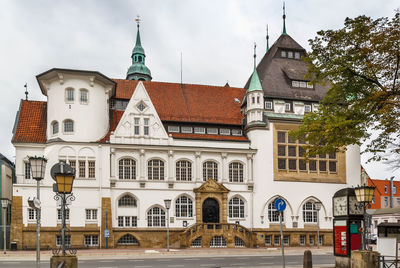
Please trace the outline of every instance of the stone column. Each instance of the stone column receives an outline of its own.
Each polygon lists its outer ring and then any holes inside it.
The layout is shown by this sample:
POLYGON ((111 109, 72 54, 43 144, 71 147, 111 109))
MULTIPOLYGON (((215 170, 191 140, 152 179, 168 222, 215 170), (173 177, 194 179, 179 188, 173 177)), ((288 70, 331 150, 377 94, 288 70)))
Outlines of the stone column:
POLYGON ((253 155, 251 154, 247 154, 247 182, 253 182, 253 155))
POLYGON ((227 168, 226 164, 228 163, 226 163, 227 157, 227 153, 221 153, 222 163, 221 169, 222 183, 226 183, 228 181, 227 176, 228 178, 228 174, 226 172, 227 168))
POLYGON ((115 180, 116 179, 115 176, 115 148, 111 148, 110 151, 110 178, 111 180, 115 180))
POLYGON ((10 242, 16 242, 17 244, 17 250, 21 250, 24 245, 22 230, 23 228, 23 213, 22 200, 22 196, 13 196, 12 199, 12 214, 10 236, 10 242))
POLYGON ((196 182, 201 182, 201 164, 200 162, 201 152, 197 151, 199 152, 195 152, 195 164, 196 182))
POLYGON ((106 224, 107 226, 108 224, 108 230, 110 231, 110 235, 108 241, 108 247, 110 248, 114 248, 115 243, 114 242, 114 237, 112 225, 112 212, 111 201, 110 197, 104 197, 102 198, 101 221, 102 221, 101 226, 100 236, 103 236, 103 239, 101 239, 101 248, 105 248, 106 246, 106 240, 104 237, 104 232, 106 228, 106 224), (107 225, 106 223, 106 210, 107 211, 107 225))
POLYGON ((173 164, 173 158, 174 152, 173 150, 169 150, 168 153, 168 181, 172 181, 174 180, 173 177, 173 169, 174 165, 173 164))
POLYGON ((140 151, 140 157, 139 161, 140 169, 140 175, 139 179, 141 180, 145 180, 146 175, 145 168, 145 161, 144 157, 145 155, 145 151, 146 150, 142 149, 140 151))

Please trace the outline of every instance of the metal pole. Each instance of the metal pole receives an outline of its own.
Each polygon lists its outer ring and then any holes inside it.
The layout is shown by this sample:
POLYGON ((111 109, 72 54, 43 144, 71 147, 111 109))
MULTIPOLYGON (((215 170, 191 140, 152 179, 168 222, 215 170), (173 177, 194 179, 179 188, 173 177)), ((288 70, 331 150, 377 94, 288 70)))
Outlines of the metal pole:
POLYGON ((366 204, 364 204, 363 222, 363 230, 362 249, 365 250, 366 250, 366 204))
POLYGON ((167 209, 167 250, 169 253, 169 209, 167 209))
POLYGON ((282 216, 283 212, 280 212, 279 214, 280 228, 281 244, 282 258, 283 264, 283 268, 285 268, 285 259, 284 250, 283 239, 282 220, 282 216))
POLYGON ((319 228, 320 230, 319 214, 319 210, 317 210, 317 247, 319 250, 319 230, 320 232, 319 228))
POLYGON ((3 224, 3 231, 4 245, 3 243, 4 247, 4 254, 6 254, 6 217, 7 207, 4 207, 3 224))
POLYGON ((66 255, 65 244, 65 200, 65 193, 63 193, 61 197, 61 205, 62 223, 62 251, 63 255, 66 255))
MULTIPOLYGON (((37 219, 36 224, 37 222, 37 231, 36 256, 36 267, 39 268, 40 268, 40 224, 41 214, 41 210, 42 209, 38 208, 36 210, 36 215, 37 219)), ((37 199, 40 200, 40 180, 37 180, 37 199)))

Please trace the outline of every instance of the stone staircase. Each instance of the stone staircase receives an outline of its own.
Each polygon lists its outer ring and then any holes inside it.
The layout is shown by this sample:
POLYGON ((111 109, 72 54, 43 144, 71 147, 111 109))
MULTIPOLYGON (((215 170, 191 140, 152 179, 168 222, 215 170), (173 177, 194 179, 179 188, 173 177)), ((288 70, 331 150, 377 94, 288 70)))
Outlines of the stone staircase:
POLYGON ((255 243, 255 234, 251 231, 245 227, 238 224, 224 223, 197 223, 187 228, 181 235, 181 241, 186 243, 180 246, 187 247, 226 247, 230 248, 239 247, 254 247, 255 243))

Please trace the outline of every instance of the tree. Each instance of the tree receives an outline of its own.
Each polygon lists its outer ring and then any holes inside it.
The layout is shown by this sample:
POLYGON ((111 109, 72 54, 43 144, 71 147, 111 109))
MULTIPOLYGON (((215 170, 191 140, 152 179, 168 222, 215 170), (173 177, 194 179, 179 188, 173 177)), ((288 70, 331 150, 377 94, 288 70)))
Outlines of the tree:
POLYGON ((386 18, 372 19, 366 16, 360 16, 354 19, 346 18, 343 29, 335 30, 319 31, 314 39, 309 40, 312 50, 304 59, 309 65, 308 77, 315 83, 329 85, 329 90, 320 104, 318 111, 304 116, 303 123, 298 130, 290 133, 293 137, 304 139, 308 142, 307 148, 308 152, 306 156, 329 153, 339 151, 349 145, 366 143, 365 152, 371 152, 374 156, 369 160, 381 160, 385 157, 380 153, 400 154, 400 18, 399 11, 392 19, 386 18))

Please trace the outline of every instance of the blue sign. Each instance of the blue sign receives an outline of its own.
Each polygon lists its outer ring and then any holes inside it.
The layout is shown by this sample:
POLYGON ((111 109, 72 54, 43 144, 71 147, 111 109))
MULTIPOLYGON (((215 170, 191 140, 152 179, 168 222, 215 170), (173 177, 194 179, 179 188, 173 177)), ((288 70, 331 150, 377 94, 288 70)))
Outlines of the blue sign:
POLYGON ((278 200, 277 198, 274 205, 276 210, 280 212, 284 211, 286 207, 286 203, 282 198, 278 198, 278 200))
POLYGON ((104 234, 105 238, 109 238, 110 234, 110 232, 107 228, 104 232, 104 234))

